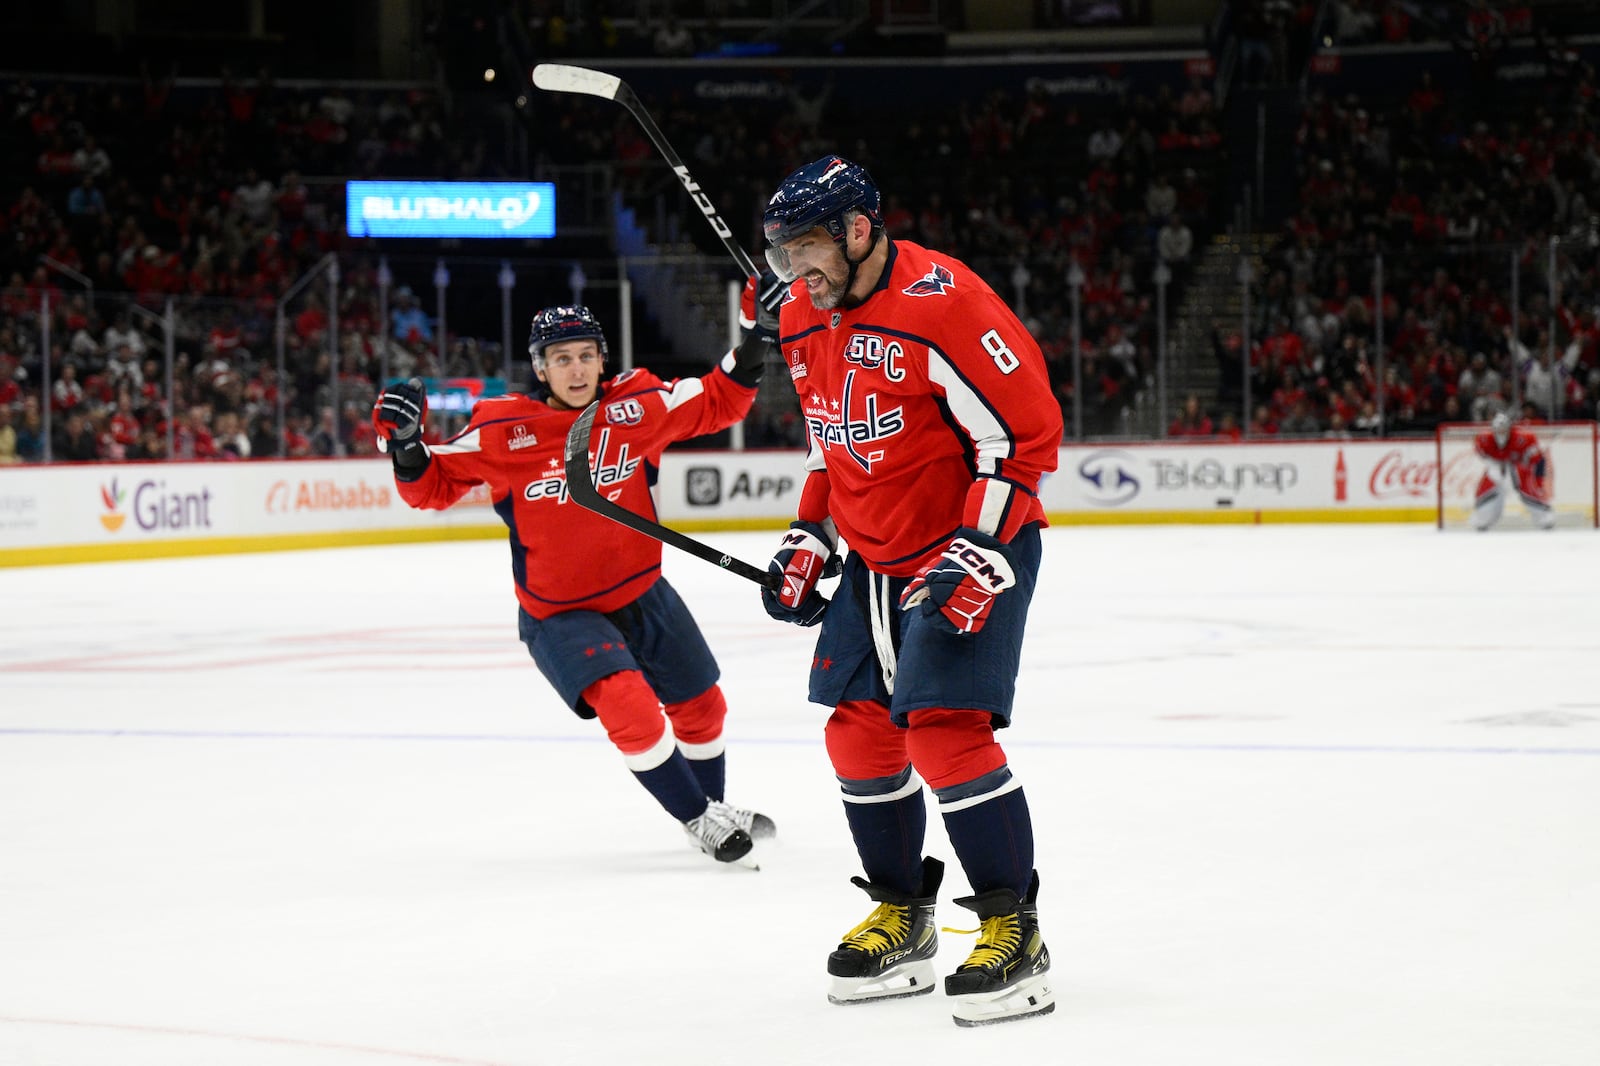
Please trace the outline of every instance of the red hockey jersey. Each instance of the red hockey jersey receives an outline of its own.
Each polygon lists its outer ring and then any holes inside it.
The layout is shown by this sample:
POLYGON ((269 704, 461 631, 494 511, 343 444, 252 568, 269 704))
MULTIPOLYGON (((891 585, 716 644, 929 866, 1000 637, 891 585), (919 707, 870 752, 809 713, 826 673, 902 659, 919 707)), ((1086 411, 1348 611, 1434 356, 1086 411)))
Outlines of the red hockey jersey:
POLYGON ((831 515, 848 545, 877 571, 902 576, 913 574, 964 525, 1009 541, 1025 523, 1045 521, 1037 493, 1042 477, 1056 468, 1063 423, 1039 346, 998 296, 963 263, 907 241, 891 241, 885 271, 873 293, 856 309, 816 310, 798 282, 780 311, 781 344, 808 428, 808 476, 799 516, 815 522, 831 515))
MULTIPOLYGON (((488 485, 495 511, 508 526, 516 594, 523 608, 538 619, 577 609, 609 612, 635 600, 660 576, 662 543, 575 504, 569 499, 563 465, 565 437, 581 412, 556 409, 541 401, 518 394, 479 401, 464 432, 432 449, 432 461, 418 481, 397 483, 399 493, 413 508, 447 509, 479 482, 488 485)), ((590 464, 598 490, 625 507, 653 518, 656 512, 651 489, 662 453, 670 443, 713 432, 743 419, 753 403, 756 390, 739 385, 720 369, 702 377, 665 382, 645 370, 628 371, 604 383, 591 440, 590 464)))
MULTIPOLYGON (((1547 456, 1537 438, 1531 431, 1512 425, 1509 430, 1506 442, 1503 446, 1496 442, 1492 430, 1477 435, 1474 444, 1478 455, 1488 462, 1505 464, 1514 476, 1513 486, 1523 494, 1545 501, 1550 499, 1552 488, 1552 476, 1547 456)), ((1480 482, 1477 492, 1480 496, 1489 491, 1495 480, 1486 475, 1480 482)))
POLYGON ((1490 461, 1506 462, 1517 468, 1531 468, 1534 463, 1545 457, 1542 447, 1533 433, 1513 425, 1509 429, 1506 443, 1502 446, 1496 442, 1492 430, 1476 435, 1475 448, 1480 457, 1490 461))

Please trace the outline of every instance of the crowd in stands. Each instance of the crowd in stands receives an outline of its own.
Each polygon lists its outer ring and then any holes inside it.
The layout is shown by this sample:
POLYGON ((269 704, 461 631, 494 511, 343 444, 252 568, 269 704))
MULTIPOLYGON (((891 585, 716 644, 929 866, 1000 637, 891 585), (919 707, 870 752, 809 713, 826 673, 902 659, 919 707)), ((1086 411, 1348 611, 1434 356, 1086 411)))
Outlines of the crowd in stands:
MULTIPOLYGON (((4 87, 6 134, 0 160, 5 209, 0 215, 0 396, 22 460, 43 455, 41 302, 50 306, 52 455, 63 459, 161 458, 170 435, 174 458, 363 454, 372 448, 363 426, 383 357, 390 375, 459 376, 498 372, 499 355, 454 336, 440 366, 429 318, 406 289, 396 290, 387 350, 380 352, 374 264, 343 235, 342 190, 302 175, 493 177, 496 164, 481 139, 445 134, 445 102, 427 90, 385 92, 278 86, 264 75, 209 84, 13 81, 4 87), (341 255, 338 353, 328 352, 322 285, 310 286, 290 310, 285 378, 275 373, 274 311, 285 290, 329 251, 341 255), (175 299, 178 329, 172 391, 168 397, 157 316, 175 299), (288 412, 281 437, 276 416, 280 395, 288 412)), ((998 91, 951 112, 935 106, 910 115, 833 100, 827 85, 764 104, 667 108, 660 117, 674 143, 688 145, 698 172, 741 176, 725 193, 757 247, 759 210, 776 176, 831 149, 849 151, 875 172, 884 191, 887 230, 963 256, 1022 312, 1047 353, 1063 406, 1071 402, 1069 274, 1080 268, 1087 417, 1108 428, 1149 376, 1153 360, 1152 269, 1162 255, 1180 278, 1210 211, 1218 136, 1210 92, 1198 78, 1186 91, 1089 105, 1062 102, 1041 90, 1017 97, 998 91), (1058 167, 1063 157, 1088 159, 1086 169, 1058 167)), ((579 101, 548 113, 555 128, 540 132, 545 162, 616 160, 623 186, 665 173, 635 124, 616 108, 579 101)), ((799 444, 802 429, 790 410, 760 412, 747 439, 754 444, 799 444)))
POLYGON ((485 168, 484 141, 444 131, 443 103, 435 92, 417 89, 350 93, 336 87, 279 87, 263 76, 180 86, 172 80, 7 82, 0 104, 0 400, 0 462, 37 459, 45 452, 43 396, 48 392, 54 459, 163 459, 170 436, 173 459, 370 452, 365 415, 384 356, 395 373, 476 374, 477 346, 458 344, 439 367, 426 319, 404 290, 395 296, 388 352, 378 351, 376 286, 371 261, 353 253, 344 235, 341 186, 307 187, 303 172, 361 177, 480 174, 485 168), (329 251, 344 254, 337 375, 325 336, 326 303, 315 288, 291 308, 285 380, 275 374, 274 314, 286 288, 329 251), (170 297, 176 303, 177 348, 169 394, 158 317, 170 297), (45 390, 41 311, 49 302, 50 384, 45 390), (276 422, 280 390, 289 409, 281 439, 276 422))
MULTIPOLYGON (((776 175, 835 150, 869 168, 881 190, 886 232, 956 255, 973 267, 1023 318, 1049 359, 1053 386, 1064 409, 1073 406, 1071 280, 1078 269, 1086 432, 1117 432, 1125 409, 1152 378, 1155 359, 1155 269, 1165 261, 1173 277, 1168 306, 1174 308, 1201 239, 1211 232, 1221 155, 1216 106, 1206 80, 1196 77, 1181 89, 1132 96, 1056 97, 1041 88, 1017 95, 999 91, 954 106, 839 99, 831 84, 789 87, 786 95, 719 105, 702 99, 672 101, 655 118, 696 175, 702 175, 714 202, 736 225, 747 247, 760 247, 760 212, 776 175), (1079 166, 1061 167, 1062 159, 1082 160, 1079 166)), ((559 159, 617 158, 632 201, 647 195, 653 150, 630 118, 603 104, 566 107, 540 142, 559 159)), ((761 443, 799 443, 801 428, 792 415, 778 415, 783 423, 756 426, 761 443)), ((709 255, 722 254, 714 238, 696 220, 684 228, 709 255)))
MULTIPOLYGON (((1600 389, 1600 217, 1600 151, 1595 122, 1596 70, 1563 48, 1551 50, 1546 76, 1523 89, 1501 78, 1490 92, 1445 94, 1426 70, 1397 92, 1332 97, 1317 90, 1307 95, 1295 147, 1300 175, 1299 207, 1268 254, 1253 293, 1255 312, 1249 346, 1252 397, 1260 400, 1247 430, 1252 434, 1331 435, 1425 432, 1442 421, 1486 420, 1502 409, 1530 421, 1594 418, 1600 389), (1375 305, 1380 255, 1384 306, 1375 305)), ((1213 341, 1223 384, 1216 409, 1237 410, 1241 402, 1243 348, 1236 332, 1219 331, 1213 341)), ((1186 436, 1212 429, 1203 417, 1177 420, 1170 432, 1186 436)))
MULTIPOLYGON (((0 107, 0 462, 40 458, 46 401, 55 459, 135 459, 178 458, 370 454, 365 412, 382 375, 497 375, 502 353, 469 337, 450 337, 442 361, 430 317, 407 288, 394 289, 390 321, 380 324, 374 260, 344 237, 340 188, 303 175, 484 177, 509 173, 490 136, 454 120, 446 99, 428 89, 348 91, 228 76, 218 82, 8 81, 0 107), (330 251, 341 255, 337 350, 330 351, 322 286, 310 286, 289 310, 286 373, 275 373, 274 313, 287 287, 330 251), (177 302, 176 358, 169 390, 157 324, 169 297, 177 302), (45 389, 40 308, 49 301, 50 385, 45 389)), ((1213 339, 1222 392, 1187 403, 1168 431, 1178 435, 1398 433, 1527 402, 1537 418, 1592 417, 1600 390, 1596 214, 1600 163, 1594 128, 1595 71, 1570 52, 1552 45, 1549 77, 1521 92, 1444 94, 1424 71, 1413 85, 1360 97, 1308 92, 1295 145, 1300 205, 1263 259, 1248 339, 1220 330, 1213 339), (1237 419, 1246 362, 1256 407, 1246 427, 1237 419), (1380 310, 1372 297, 1381 253, 1385 299, 1380 310), (1551 238, 1556 238, 1555 303, 1549 302, 1551 238), (1515 261, 1521 290, 1513 318, 1510 275, 1515 261)), ((1045 84, 958 102, 840 99, 832 83, 778 76, 783 91, 731 102, 670 98, 652 109, 751 249, 760 246, 759 212, 776 176, 831 150, 869 167, 883 191, 886 231, 963 257, 1016 308, 1043 347, 1062 409, 1083 408, 1086 433, 1110 433, 1154 373, 1156 266, 1171 267, 1170 310, 1223 204, 1220 118, 1206 79, 1148 94, 1052 95, 1045 84), (1082 336, 1082 397, 1072 395, 1073 293, 1082 336)), ((575 98, 539 117, 535 165, 613 160, 625 201, 675 187, 635 122, 612 105, 575 98)), ((746 438, 754 445, 800 444, 803 430, 789 408, 759 407, 746 438)), ((684 231, 720 250, 691 218, 684 231)), ((1382 26, 1389 6, 1366 6, 1382 26)))

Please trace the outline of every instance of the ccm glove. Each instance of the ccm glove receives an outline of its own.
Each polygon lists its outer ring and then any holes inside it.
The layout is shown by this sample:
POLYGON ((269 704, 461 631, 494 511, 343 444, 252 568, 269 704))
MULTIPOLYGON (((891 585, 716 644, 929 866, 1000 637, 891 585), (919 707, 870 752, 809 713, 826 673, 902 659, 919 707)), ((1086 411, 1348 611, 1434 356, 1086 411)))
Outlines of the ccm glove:
POLYGON ((815 589, 818 582, 839 572, 839 565, 828 566, 834 559, 834 539, 822 525, 805 521, 792 522, 767 569, 778 576, 782 583, 778 589, 762 588, 763 603, 769 615, 778 620, 809 627, 819 622, 830 601, 815 589))
POLYGON ((900 605, 904 612, 918 607, 934 626, 955 634, 976 633, 983 628, 995 597, 1016 583, 1009 549, 996 539, 969 528, 962 528, 935 562, 920 571, 901 594, 900 605))
POLYGON ((414 377, 405 383, 388 387, 377 397, 372 414, 372 422, 378 437, 379 448, 391 456, 397 478, 403 481, 415 481, 431 461, 430 453, 421 438, 421 429, 428 408, 422 380, 414 377))
POLYGON ((754 304, 755 326, 747 332, 734 352, 734 368, 730 375, 741 384, 752 387, 761 381, 768 356, 774 349, 778 338, 779 322, 778 312, 790 288, 769 271, 763 271, 759 278, 753 277, 746 280, 745 294, 754 304))

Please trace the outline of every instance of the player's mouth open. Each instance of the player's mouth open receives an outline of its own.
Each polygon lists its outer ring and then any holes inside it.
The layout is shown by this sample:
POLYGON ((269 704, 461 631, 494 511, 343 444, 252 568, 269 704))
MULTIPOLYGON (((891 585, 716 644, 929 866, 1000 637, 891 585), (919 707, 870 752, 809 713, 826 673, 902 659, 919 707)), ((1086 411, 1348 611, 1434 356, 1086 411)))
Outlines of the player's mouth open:
POLYGON ((828 279, 825 274, 820 271, 815 271, 805 276, 808 292, 815 292, 826 288, 828 284, 828 279))

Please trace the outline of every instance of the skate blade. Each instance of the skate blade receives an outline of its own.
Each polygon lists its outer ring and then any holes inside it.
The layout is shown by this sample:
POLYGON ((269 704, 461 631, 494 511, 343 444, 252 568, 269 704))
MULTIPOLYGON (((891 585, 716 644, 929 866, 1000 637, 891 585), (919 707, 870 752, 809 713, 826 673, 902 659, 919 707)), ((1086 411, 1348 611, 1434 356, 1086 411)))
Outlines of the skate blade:
POLYGON ((877 978, 853 978, 833 977, 828 996, 829 1002, 838 1005, 848 1005, 924 995, 935 990, 936 983, 931 962, 924 961, 899 967, 877 978))
POLYGON ((1055 1008, 1055 1000, 1048 973, 1022 981, 1014 986, 992 993, 971 994, 951 997, 952 1017, 957 1026, 974 1027, 1018 1020, 1052 1013, 1055 1008))

